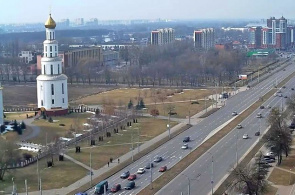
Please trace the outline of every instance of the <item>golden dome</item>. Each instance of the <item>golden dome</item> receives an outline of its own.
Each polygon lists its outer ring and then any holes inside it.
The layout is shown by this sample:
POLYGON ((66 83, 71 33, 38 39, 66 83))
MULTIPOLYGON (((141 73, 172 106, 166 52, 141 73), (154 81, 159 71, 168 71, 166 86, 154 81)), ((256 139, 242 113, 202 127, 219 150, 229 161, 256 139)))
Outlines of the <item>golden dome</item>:
POLYGON ((54 20, 52 18, 50 13, 48 20, 45 22, 45 27, 50 29, 54 29, 56 26, 56 24, 54 20))

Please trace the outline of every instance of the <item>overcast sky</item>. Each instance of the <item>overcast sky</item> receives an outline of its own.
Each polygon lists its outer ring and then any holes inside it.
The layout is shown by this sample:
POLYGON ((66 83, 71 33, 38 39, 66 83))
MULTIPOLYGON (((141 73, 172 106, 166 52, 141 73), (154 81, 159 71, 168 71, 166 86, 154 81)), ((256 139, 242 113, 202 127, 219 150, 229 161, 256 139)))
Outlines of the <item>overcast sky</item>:
POLYGON ((44 22, 47 18, 51 6, 52 17, 57 21, 67 18, 71 20, 81 17, 87 20, 90 18, 97 18, 100 20, 114 20, 137 19, 154 19, 158 18, 165 19, 246 19, 265 19, 271 16, 279 17, 283 16, 289 19, 294 19, 295 0, 0 0, 0 23, 27 23, 44 22))

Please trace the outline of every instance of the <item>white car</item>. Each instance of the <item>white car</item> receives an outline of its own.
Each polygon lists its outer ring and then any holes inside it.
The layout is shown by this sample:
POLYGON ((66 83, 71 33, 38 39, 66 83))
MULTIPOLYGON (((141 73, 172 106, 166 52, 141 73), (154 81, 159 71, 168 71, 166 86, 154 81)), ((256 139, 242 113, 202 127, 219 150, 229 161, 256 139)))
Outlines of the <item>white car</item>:
POLYGON ((270 151, 271 152, 267 152, 266 155, 267 156, 273 156, 274 154, 274 153, 270 151))
POLYGON ((184 145, 180 148, 183 149, 188 149, 188 144, 187 143, 183 144, 184 145))
POLYGON ((238 124, 237 127, 237 129, 239 129, 243 128, 241 124, 238 124))
POLYGON ((143 168, 139 168, 137 172, 138 174, 142 174, 145 173, 145 169, 143 168))
POLYGON ((262 118, 262 114, 260 113, 258 113, 256 117, 258 118, 262 118))
POLYGON ((243 137, 243 139, 248 139, 248 134, 244 134, 243 137))

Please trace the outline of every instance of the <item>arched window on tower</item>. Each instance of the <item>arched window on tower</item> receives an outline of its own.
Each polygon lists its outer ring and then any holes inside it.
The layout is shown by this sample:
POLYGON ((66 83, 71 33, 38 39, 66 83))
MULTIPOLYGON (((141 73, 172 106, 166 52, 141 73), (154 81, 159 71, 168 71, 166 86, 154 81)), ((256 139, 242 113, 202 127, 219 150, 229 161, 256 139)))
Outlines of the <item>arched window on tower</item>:
POLYGON ((53 75, 53 65, 51 65, 51 75, 53 75))
POLYGON ((58 74, 60 74, 60 65, 58 63, 58 74))
POLYGON ((53 39, 55 39, 55 35, 53 31, 53 39))
POLYGON ((43 73, 46 74, 45 64, 44 66, 43 64, 43 73))
POLYGON ((64 94, 64 83, 62 83, 62 94, 64 94))
POLYGON ((47 46, 45 46, 45 52, 47 52, 47 46))
POLYGON ((51 94, 54 95, 54 84, 51 84, 51 94))
POLYGON ((50 41, 52 39, 51 37, 52 35, 50 31, 50 33, 50 41))

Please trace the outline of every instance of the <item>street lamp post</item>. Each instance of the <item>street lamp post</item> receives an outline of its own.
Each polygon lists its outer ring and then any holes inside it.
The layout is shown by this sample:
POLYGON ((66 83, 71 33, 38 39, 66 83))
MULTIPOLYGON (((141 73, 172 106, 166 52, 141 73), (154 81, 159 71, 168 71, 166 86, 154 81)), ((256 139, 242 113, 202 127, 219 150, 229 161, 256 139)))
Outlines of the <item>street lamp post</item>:
POLYGON ((92 187, 92 147, 91 145, 90 152, 90 187, 92 187))
POLYGON ((236 166, 238 166, 238 130, 236 127, 236 166))
POLYGON ((168 132, 169 136, 169 140, 171 138, 170 129, 170 124, 167 124, 168 132))
POLYGON ((152 172, 152 159, 150 156, 150 171, 151 169, 150 173, 150 177, 151 189, 153 189, 153 185, 152 181, 153 183, 152 172))

